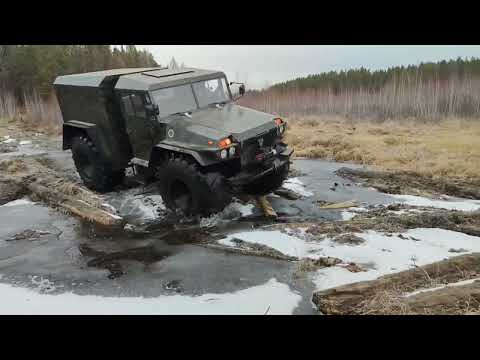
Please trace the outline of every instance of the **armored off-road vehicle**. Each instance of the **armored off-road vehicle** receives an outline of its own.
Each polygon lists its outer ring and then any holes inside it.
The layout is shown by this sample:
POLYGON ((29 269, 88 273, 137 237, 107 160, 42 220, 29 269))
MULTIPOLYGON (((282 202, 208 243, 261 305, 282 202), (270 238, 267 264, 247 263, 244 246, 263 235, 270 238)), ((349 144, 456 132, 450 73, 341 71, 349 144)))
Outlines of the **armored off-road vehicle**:
MULTIPOLYGON (((229 82, 223 72, 189 68, 175 69, 161 68, 129 68, 61 76, 55 78, 54 87, 63 117, 63 150, 71 149, 74 162, 81 179, 88 188, 100 192, 109 192, 123 181, 126 168, 133 167, 137 176, 148 182, 155 182, 167 207, 180 210, 187 214, 197 214, 208 215, 222 210, 231 200, 232 195, 239 194, 263 195, 279 188, 287 176, 292 152, 282 140, 287 124, 279 117, 234 104, 229 82)), ((245 86, 239 85, 240 95, 244 94, 245 86)))

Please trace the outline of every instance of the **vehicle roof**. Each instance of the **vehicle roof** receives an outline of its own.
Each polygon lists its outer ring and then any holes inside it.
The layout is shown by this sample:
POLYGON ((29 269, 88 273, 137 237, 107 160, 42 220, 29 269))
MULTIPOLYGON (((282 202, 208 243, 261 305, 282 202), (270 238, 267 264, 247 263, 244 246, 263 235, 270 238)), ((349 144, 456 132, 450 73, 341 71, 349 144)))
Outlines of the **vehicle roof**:
POLYGON ((191 80, 200 81, 225 76, 223 72, 193 68, 185 68, 173 70, 166 68, 157 70, 135 73, 123 76, 120 77, 115 87, 117 89, 146 90, 151 90, 185 84, 193 81, 191 80))
POLYGON ((54 82, 54 85, 60 85, 83 86, 98 87, 106 79, 112 77, 116 77, 137 72, 151 71, 156 69, 160 69, 158 66, 153 68, 123 68, 83 73, 60 76, 57 77, 54 82))
POLYGON ((141 90, 147 91, 167 87, 174 86, 192 82, 192 78, 199 81, 224 76, 224 72, 193 68, 172 69, 166 68, 156 67, 154 68, 134 68, 116 69, 85 73, 60 76, 56 78, 54 85, 86 86, 87 87, 99 87, 104 80, 111 78, 118 78, 115 89, 141 90))

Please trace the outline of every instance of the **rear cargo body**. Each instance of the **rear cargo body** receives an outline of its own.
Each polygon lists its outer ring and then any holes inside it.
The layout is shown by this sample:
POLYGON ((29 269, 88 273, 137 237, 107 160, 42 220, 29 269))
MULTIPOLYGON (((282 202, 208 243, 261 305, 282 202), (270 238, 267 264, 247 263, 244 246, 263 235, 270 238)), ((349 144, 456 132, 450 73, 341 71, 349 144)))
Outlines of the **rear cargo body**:
MULTIPOLYGON (((64 123, 72 121, 78 121, 95 125, 96 130, 89 135, 94 138, 95 144, 99 149, 101 154, 112 163, 115 170, 125 168, 132 157, 132 151, 125 127, 125 121, 120 110, 120 107, 116 98, 114 88, 120 76, 137 72, 153 70, 158 68, 144 68, 142 69, 119 69, 80 74, 76 74, 57 77, 54 83, 54 88, 61 111, 64 123)), ((72 130, 64 125, 64 149, 70 148, 69 136, 65 136, 72 130)))
MULTIPOLYGON (((97 129, 96 133, 103 134, 94 139, 97 147, 99 147, 106 158, 111 159, 116 169, 125 168, 132 155, 128 137, 126 133, 124 120, 120 113, 115 114, 115 111, 109 110, 108 107, 116 107, 108 103, 114 101, 108 90, 102 88, 70 86, 66 85, 56 85, 55 89, 58 101, 61 109, 64 122, 77 121, 96 125, 97 129)), ((68 138, 64 142, 64 149, 69 148, 69 143, 68 138)))

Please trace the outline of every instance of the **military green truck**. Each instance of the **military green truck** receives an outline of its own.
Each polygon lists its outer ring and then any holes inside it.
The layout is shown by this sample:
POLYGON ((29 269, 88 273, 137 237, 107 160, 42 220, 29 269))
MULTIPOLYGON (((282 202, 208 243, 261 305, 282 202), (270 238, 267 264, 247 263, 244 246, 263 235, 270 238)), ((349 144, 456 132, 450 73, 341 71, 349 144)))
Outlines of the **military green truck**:
MULTIPOLYGON (((222 210, 236 194, 264 195, 280 187, 287 176, 293 151, 282 140, 287 123, 279 117, 234 104, 229 81, 223 72, 191 68, 173 69, 156 67, 119 69, 61 76, 55 78, 54 87, 63 118, 63 150, 70 149, 78 173, 87 187, 98 192, 110 192, 124 180, 126 168, 134 168, 135 175, 146 183, 158 183, 158 190, 168 208, 181 211, 187 215, 196 214, 208 215, 222 210)), ((244 93, 244 86, 240 85, 240 94, 244 93)))

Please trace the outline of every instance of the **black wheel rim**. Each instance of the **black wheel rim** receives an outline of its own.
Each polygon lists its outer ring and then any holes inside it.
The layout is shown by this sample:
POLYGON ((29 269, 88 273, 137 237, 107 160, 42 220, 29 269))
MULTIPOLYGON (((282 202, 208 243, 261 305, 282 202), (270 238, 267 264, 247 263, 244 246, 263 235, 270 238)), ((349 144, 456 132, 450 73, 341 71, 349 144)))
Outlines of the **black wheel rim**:
POLYGON ((179 180, 176 180, 171 183, 170 192, 172 201, 175 207, 183 211, 184 213, 188 213, 191 209, 193 200, 191 191, 186 184, 179 180))

